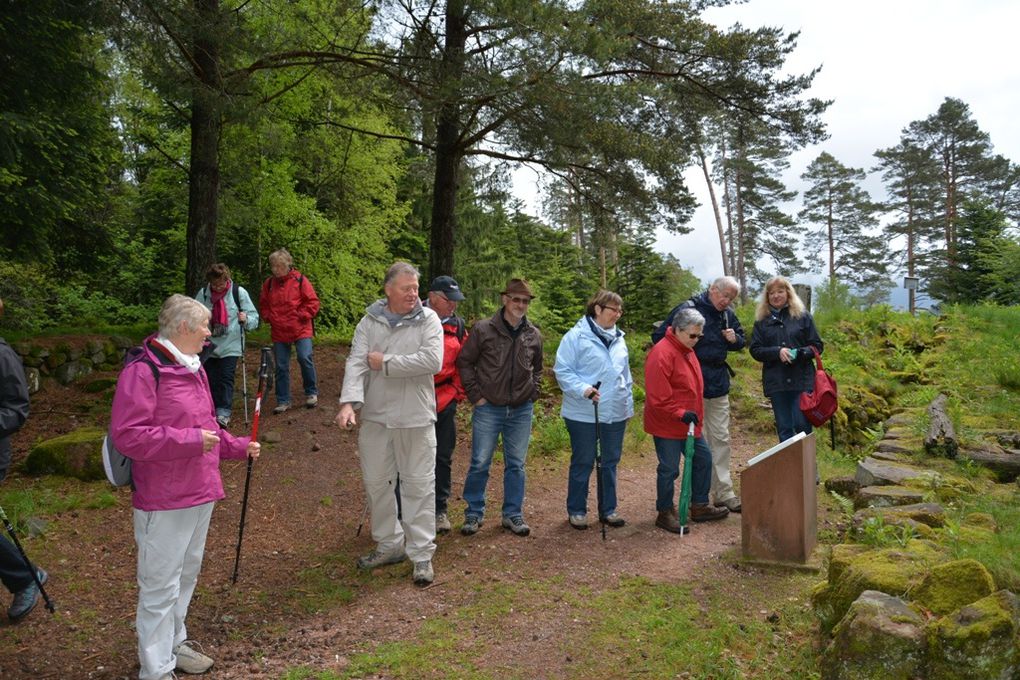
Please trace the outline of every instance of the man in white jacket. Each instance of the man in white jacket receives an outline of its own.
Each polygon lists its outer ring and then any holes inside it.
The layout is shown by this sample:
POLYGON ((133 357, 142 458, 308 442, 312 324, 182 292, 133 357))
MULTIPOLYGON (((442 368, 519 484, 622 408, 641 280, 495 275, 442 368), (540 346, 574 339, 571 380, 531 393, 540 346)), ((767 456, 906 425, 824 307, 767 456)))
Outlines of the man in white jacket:
POLYGON ((358 568, 371 569, 411 559, 414 564, 413 581, 423 586, 433 582, 432 557, 435 551, 435 495, 434 478, 436 442, 435 429, 436 411, 433 377, 441 368, 443 353, 443 330, 437 313, 421 304, 418 294, 419 272, 411 265, 400 261, 389 268, 384 281, 385 297, 371 304, 357 326, 346 366, 336 423, 346 430, 358 423, 355 412, 360 410, 359 453, 366 494, 371 513, 372 535, 377 545, 372 552, 358 559, 358 568), (394 486, 400 480, 401 519, 399 521, 394 486))

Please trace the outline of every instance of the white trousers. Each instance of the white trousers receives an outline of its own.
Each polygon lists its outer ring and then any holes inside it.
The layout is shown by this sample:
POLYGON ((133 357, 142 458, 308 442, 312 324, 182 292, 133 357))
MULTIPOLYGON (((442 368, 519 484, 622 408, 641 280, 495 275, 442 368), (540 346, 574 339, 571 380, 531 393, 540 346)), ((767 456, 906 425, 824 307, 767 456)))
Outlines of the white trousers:
POLYGON ((729 417, 730 408, 728 395, 704 400, 704 416, 703 433, 711 451, 712 459, 712 472, 711 491, 715 502, 722 502, 736 497, 733 487, 730 471, 731 447, 730 448, 729 417))
POLYGON ((214 504, 210 502, 192 508, 162 511, 144 511, 135 509, 133 514, 135 538, 138 552, 137 577, 139 592, 136 622, 140 667, 139 680, 155 680, 174 671, 176 665, 175 648, 187 639, 185 620, 201 566, 207 534, 214 504))
POLYGON ((371 512, 372 536, 381 552, 388 553, 403 549, 412 561, 430 560, 435 552, 435 464, 436 438, 434 425, 410 428, 388 428, 372 421, 363 421, 359 431, 359 454, 366 494, 371 512), (397 505, 394 490, 398 475, 400 483, 401 520, 397 520, 397 505))

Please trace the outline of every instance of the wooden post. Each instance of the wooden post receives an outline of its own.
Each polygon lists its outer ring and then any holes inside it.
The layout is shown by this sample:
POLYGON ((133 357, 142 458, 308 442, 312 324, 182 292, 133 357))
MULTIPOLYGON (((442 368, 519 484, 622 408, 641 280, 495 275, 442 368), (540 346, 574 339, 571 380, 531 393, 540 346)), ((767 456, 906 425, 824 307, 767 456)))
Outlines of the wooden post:
POLYGON ((742 525, 742 552, 744 557, 774 562, 807 563, 816 545, 817 517, 815 436, 802 433, 752 458, 741 475, 742 525))

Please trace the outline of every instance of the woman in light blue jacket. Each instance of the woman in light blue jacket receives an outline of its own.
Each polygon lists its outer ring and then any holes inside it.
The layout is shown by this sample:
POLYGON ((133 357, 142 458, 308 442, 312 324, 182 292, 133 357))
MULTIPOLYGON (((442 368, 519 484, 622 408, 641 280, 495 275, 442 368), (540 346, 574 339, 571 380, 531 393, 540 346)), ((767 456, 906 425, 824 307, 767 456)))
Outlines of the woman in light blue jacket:
POLYGON ((563 338, 558 348, 554 370, 563 395, 561 413, 570 436, 572 452, 568 483, 567 504, 568 522, 576 529, 587 529, 587 506, 589 481, 595 459, 596 429, 594 403, 598 404, 599 434, 602 462, 603 495, 600 521, 614 528, 626 523, 617 511, 616 479, 627 422, 634 412, 632 381, 627 347, 622 333, 615 325, 623 313, 622 299, 616 293, 601 290, 588 302, 585 315, 563 338))
POLYGON ((209 283, 194 296, 211 311, 210 327, 213 349, 204 365, 207 374, 219 424, 224 428, 228 426, 232 411, 235 373, 238 359, 243 354, 244 340, 242 331, 252 331, 259 326, 259 315, 246 290, 231 280, 231 272, 225 263, 215 263, 205 275, 209 283))

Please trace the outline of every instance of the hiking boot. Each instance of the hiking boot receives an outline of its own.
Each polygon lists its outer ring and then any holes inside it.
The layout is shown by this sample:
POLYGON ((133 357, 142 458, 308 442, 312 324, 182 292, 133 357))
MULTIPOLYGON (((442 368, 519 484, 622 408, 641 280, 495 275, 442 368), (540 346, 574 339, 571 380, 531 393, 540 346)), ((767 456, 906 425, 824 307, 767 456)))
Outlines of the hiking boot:
POLYGON ((451 531, 452 527, 447 513, 437 513, 435 519, 436 535, 445 534, 451 531))
POLYGON ((724 507, 733 513, 741 513, 741 502, 739 498, 735 497, 721 501, 717 501, 714 503, 715 507, 724 507))
POLYGON ((308 395, 306 399, 305 404, 306 408, 313 408, 317 407, 318 399, 317 395, 308 395))
POLYGON ((724 519, 729 513, 728 507, 717 507, 704 502, 703 504, 692 504, 690 510, 690 520, 697 522, 704 522, 724 519))
POLYGON ((530 527, 525 522, 521 516, 517 516, 512 518, 503 517, 502 522, 502 527, 509 530, 513 533, 518 536, 524 537, 530 535, 530 527))
MULTIPOLYGON (((40 597, 40 589, 34 579, 29 585, 14 594, 14 598, 11 605, 8 610, 8 616, 11 622, 17 622, 22 619, 34 609, 40 597)), ((48 574, 43 569, 37 567, 37 576, 40 584, 47 582, 48 574)))
POLYGON ((290 402, 286 403, 282 403, 277 405, 273 410, 273 414, 281 414, 285 412, 290 409, 290 402))
POLYGON ((224 429, 228 427, 230 420, 230 416, 218 416, 216 419, 220 427, 224 429))
POLYGON ((417 585, 422 586, 426 586, 432 583, 434 579, 434 573, 431 560, 428 559, 414 562, 413 577, 413 582, 417 585))
POLYGON ((585 514, 570 514, 568 517, 568 521, 571 527, 580 530, 584 530, 588 528, 588 522, 585 514))
POLYGON ((210 669, 214 663, 213 659, 193 649, 185 642, 177 646, 174 651, 176 658, 176 670, 189 674, 200 674, 204 673, 210 669))
POLYGON ((600 522, 614 528, 624 527, 626 521, 615 511, 608 515, 600 518, 600 522))
POLYGON ((476 534, 479 530, 482 524, 482 519, 475 516, 467 516, 460 530, 462 535, 468 536, 476 534))
POLYGON ((667 511, 660 511, 657 516, 655 523, 657 527, 664 529, 670 532, 685 535, 690 533, 690 526, 685 526, 681 527, 676 509, 674 509, 667 511))
POLYGON ((357 561, 357 568, 364 570, 370 570, 379 567, 395 564, 402 562, 406 559, 406 555, 402 548, 389 553, 384 553, 377 549, 366 555, 359 557, 357 561))

